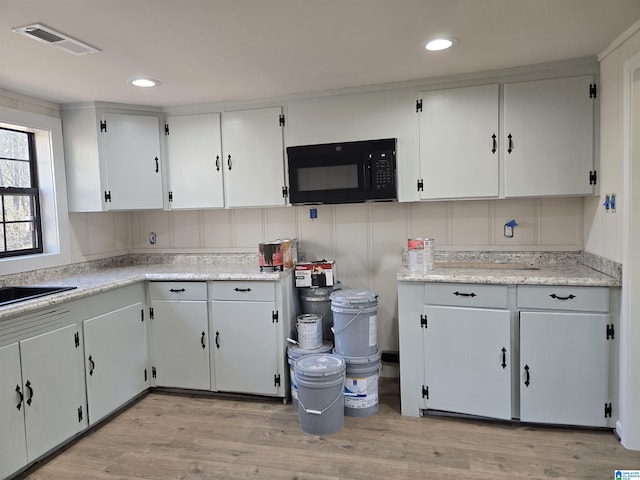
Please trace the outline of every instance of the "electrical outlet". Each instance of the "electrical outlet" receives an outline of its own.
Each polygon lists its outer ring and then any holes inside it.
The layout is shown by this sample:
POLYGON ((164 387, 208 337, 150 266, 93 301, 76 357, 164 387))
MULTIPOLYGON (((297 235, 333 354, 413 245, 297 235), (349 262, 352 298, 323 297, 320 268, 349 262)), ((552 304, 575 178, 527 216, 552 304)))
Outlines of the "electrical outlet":
POLYGON ((151 245, 155 245, 156 243, 156 233, 154 232, 150 232, 149 237, 149 242, 151 245))

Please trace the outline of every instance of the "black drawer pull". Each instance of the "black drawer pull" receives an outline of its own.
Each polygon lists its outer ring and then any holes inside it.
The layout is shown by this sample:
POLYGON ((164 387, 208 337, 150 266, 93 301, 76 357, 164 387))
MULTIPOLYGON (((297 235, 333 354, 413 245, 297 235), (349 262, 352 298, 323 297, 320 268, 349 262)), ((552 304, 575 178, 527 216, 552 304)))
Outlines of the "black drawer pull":
POLYGON ((527 388, 530 384, 530 373, 529 371, 530 369, 528 365, 525 365, 524 370, 525 370, 526 378, 524 383, 527 388))
POLYGON ((216 171, 220 171, 220 156, 218 155, 216 155, 215 166, 216 164, 216 171))
POLYGON ((558 296, 555 294, 551 294, 550 297, 555 299, 562 300, 570 300, 576 298, 576 296, 572 294, 569 295, 565 297, 558 296))
POLYGON ((95 368, 95 364, 94 359, 93 361, 91 354, 88 358, 90 364, 89 375, 92 376, 95 368))
POLYGON ((172 293, 182 293, 186 291, 184 288, 180 288, 182 289, 170 289, 169 291, 172 293))
POLYGON ((456 296, 468 297, 472 297, 472 298, 476 296, 476 294, 474 293, 462 293, 457 291, 453 293, 456 296))
POLYGON ((505 369, 507 365, 506 362, 506 353, 507 351, 505 347, 503 347, 501 351, 502 351, 502 361, 501 365, 503 369, 505 369))
POLYGON ((215 336, 215 340, 216 348, 218 349, 220 348, 219 339, 219 333, 220 332, 216 331, 215 336))
POLYGON ((235 288, 234 291, 239 292, 249 292, 252 290, 249 288, 242 289, 240 288, 235 288))
POLYGON ((201 335, 201 345, 204 350, 206 346, 205 341, 205 332, 203 331, 201 335))

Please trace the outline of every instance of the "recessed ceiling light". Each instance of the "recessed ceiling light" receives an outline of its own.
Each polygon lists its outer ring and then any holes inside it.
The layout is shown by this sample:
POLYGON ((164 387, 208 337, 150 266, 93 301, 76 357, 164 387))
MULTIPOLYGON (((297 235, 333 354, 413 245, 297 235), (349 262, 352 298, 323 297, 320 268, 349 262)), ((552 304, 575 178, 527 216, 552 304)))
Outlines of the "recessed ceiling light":
POLYGON ((160 82, 156 80, 147 78, 138 78, 136 79, 130 80, 130 83, 135 86, 140 87, 147 88, 156 86, 160 84, 160 82))
POLYGON ((436 51, 448 49, 456 43, 456 40, 452 38, 437 38, 430 41, 426 44, 425 48, 430 51, 436 51))

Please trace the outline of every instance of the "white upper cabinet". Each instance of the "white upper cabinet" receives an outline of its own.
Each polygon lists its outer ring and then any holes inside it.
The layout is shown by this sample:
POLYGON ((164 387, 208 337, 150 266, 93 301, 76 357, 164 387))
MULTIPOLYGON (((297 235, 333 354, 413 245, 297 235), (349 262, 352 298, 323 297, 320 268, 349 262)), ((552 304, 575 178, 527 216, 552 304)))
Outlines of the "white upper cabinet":
POLYGON ((84 211, 129 210, 163 209, 163 189, 160 135, 160 114, 152 112, 121 111, 92 105, 85 105, 64 107, 62 113, 69 210, 77 212, 84 211))
POLYGON ((499 195, 499 154, 498 150, 499 88, 497 84, 486 85, 425 92, 421 92, 422 110, 419 114, 420 134, 420 176, 418 189, 421 199, 438 199, 496 197, 499 195))
POLYGON ((505 197, 514 197, 554 195, 586 195, 594 193, 594 181, 590 178, 594 168, 594 99, 590 89, 594 78, 590 75, 504 84, 504 126, 502 142, 504 155, 505 197))
POLYGON ((166 120, 167 128, 165 129, 167 145, 169 204, 171 209, 219 208, 224 206, 222 149, 221 145, 220 116, 219 112, 209 114, 167 116, 166 120))
POLYGON ((256 109, 223 112, 222 117, 222 141, 226 207, 249 207, 282 206, 286 204, 286 197, 283 193, 285 184, 283 127, 284 119, 281 106, 256 109))

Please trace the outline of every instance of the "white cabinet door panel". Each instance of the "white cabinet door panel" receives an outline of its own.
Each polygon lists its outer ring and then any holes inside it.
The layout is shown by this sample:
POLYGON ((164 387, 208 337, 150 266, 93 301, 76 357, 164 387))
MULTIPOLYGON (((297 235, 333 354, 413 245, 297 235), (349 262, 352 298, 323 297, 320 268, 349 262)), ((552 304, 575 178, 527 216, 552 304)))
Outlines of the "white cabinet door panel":
POLYGON ((107 132, 103 134, 103 152, 107 162, 106 172, 108 188, 112 195, 109 210, 157 209, 163 208, 163 189, 162 189, 159 121, 157 116, 105 113, 104 118, 107 122, 107 132))
POLYGON ((223 167, 221 145, 220 113, 209 114, 177 116, 168 116, 169 134, 167 138, 167 153, 169 176, 169 188, 172 194, 172 200, 170 204, 172 209, 188 209, 224 207, 223 186, 223 167))
POLYGON ((584 195, 593 194, 593 186, 589 184, 589 173, 593 166, 593 152, 594 100, 589 97, 589 86, 593 81, 592 75, 584 76, 504 84, 504 135, 502 139, 505 159, 505 195, 509 197, 565 194, 584 195))
POLYGON ((598 314, 555 312, 520 312, 520 352, 521 364, 520 381, 521 421, 593 426, 607 426, 607 420, 604 415, 604 407, 608 400, 608 373, 609 345, 606 339, 606 325, 610 319, 608 314, 598 314))
POLYGON ((79 333, 76 325, 70 325, 54 331, 25 340, 20 342, 23 384, 25 389, 25 409, 28 461, 34 460, 52 448, 78 433, 84 426, 78 415, 78 410, 81 406, 84 413, 84 385, 82 381, 82 348, 75 345, 75 335, 79 333))
POLYGON ((142 302, 139 302, 84 321, 83 326, 85 345, 85 367, 89 416, 89 421, 92 425, 143 391, 148 386, 143 373, 148 363, 146 325, 141 319, 142 302))
POLYGON ((423 329, 424 343, 425 385, 428 389, 428 398, 425 402, 425 408, 504 419, 511 419, 511 361, 510 342, 510 311, 504 310, 430 306, 425 306, 424 310, 427 320, 427 326, 423 329))
POLYGON ((421 94, 423 105, 420 115, 420 154, 421 176, 424 184, 420 199, 468 198, 477 197, 497 197, 499 193, 499 155, 498 150, 499 88, 497 84, 425 92, 421 94))
POLYGON ((24 416, 24 403, 21 399, 21 395, 24 391, 21 377, 20 354, 18 344, 14 343, 0 348, 0 406, 0 478, 5 478, 27 464, 27 457, 24 416))
MULTIPOLYGON (((278 367, 278 323, 273 321, 272 313, 275 309, 275 302, 252 302, 212 301, 211 332, 212 340, 211 347, 214 353, 215 390, 272 395, 278 394, 280 387, 275 384, 275 376, 282 373, 278 367)), ((281 375, 280 384, 284 386, 284 379, 281 375)))
POLYGON ((210 382, 209 335, 206 301, 153 301, 152 335, 153 339, 153 366, 156 370, 156 386, 162 386, 207 390, 211 388, 210 382))
POLYGON ((225 193, 228 207, 285 206, 285 199, 282 194, 282 188, 285 184, 284 177, 284 145, 282 128, 279 124, 279 117, 282 111, 280 107, 224 112, 222 116, 222 133, 225 176, 225 193))

